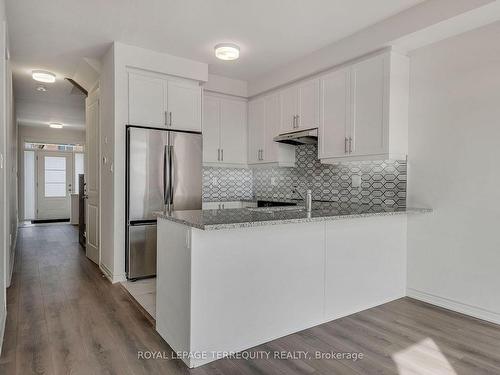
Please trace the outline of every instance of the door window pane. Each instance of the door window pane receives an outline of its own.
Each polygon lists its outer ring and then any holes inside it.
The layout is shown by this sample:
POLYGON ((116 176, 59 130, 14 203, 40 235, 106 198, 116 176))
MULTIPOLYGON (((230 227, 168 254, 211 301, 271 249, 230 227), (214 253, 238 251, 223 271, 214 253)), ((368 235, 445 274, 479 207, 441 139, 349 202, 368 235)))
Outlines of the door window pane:
POLYGON ((66 197, 66 157, 44 157, 44 163, 45 193, 45 197, 66 197))

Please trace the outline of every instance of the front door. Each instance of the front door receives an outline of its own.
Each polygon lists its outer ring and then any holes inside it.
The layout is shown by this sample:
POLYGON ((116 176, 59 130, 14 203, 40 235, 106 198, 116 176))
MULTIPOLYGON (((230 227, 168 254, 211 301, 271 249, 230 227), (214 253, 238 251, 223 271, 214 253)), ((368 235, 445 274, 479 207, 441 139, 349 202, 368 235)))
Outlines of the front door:
POLYGON ((38 153, 37 160, 38 164, 37 171, 37 212, 36 217, 43 220, 52 219, 70 219, 70 195, 72 192, 72 181, 73 177, 72 168, 72 156, 70 153, 58 152, 42 152, 38 153))

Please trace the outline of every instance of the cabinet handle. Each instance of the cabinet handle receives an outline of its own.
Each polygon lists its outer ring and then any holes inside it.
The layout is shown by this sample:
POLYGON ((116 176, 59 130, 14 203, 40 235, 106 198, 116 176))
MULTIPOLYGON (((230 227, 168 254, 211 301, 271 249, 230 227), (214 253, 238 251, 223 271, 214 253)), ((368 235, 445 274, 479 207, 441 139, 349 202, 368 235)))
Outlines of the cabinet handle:
POLYGON ((264 159, 263 154, 264 150, 262 148, 261 151, 261 161, 265 160, 264 159))
POLYGON ((349 153, 352 153, 352 137, 349 137, 349 153))
POLYGON ((223 151, 225 150, 221 149, 221 161, 224 161, 224 155, 223 151))
POLYGON ((168 126, 168 112, 166 111, 164 111, 164 125, 167 126, 168 126))
POLYGON ((293 117, 293 125, 292 125, 295 130, 296 127, 297 117, 295 114, 293 117))
POLYGON ((218 150, 218 161, 220 161, 220 147, 218 150))
POLYGON ((260 155, 261 151, 259 148, 258 152, 258 156, 257 160, 260 161, 261 160, 260 155))
POLYGON ((299 119, 300 119, 299 115, 296 115, 296 128, 300 127, 299 126, 299 119))
POLYGON ((349 153, 348 152, 348 137, 345 137, 344 147, 345 149, 345 154, 349 153))
POLYGON ((169 112, 169 125, 172 126, 172 112, 169 112))

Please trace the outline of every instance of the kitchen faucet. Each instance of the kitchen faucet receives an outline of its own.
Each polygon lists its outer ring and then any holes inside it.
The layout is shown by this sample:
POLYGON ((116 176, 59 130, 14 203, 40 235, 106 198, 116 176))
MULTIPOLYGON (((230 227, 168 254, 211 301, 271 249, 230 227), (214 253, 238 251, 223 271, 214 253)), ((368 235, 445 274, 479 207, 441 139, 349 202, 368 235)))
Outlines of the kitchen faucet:
POLYGON ((311 212, 312 202, 312 191, 309 189, 306 190, 306 196, 304 197, 298 190, 296 185, 294 185, 292 189, 292 194, 296 194, 299 195, 300 198, 304 200, 305 204, 305 208, 307 212, 311 212))

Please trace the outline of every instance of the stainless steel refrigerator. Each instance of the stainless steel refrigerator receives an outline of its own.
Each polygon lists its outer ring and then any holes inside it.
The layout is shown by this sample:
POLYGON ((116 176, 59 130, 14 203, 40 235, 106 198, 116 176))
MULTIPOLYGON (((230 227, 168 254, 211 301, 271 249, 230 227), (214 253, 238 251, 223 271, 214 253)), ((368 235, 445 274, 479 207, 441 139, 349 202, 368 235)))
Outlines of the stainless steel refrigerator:
POLYGON ((156 274, 156 219, 154 215, 154 211, 175 210, 190 210, 201 209, 202 193, 202 133, 165 130, 161 129, 140 127, 129 125, 127 128, 126 193, 126 270, 128 279, 135 279, 153 276, 156 274))

